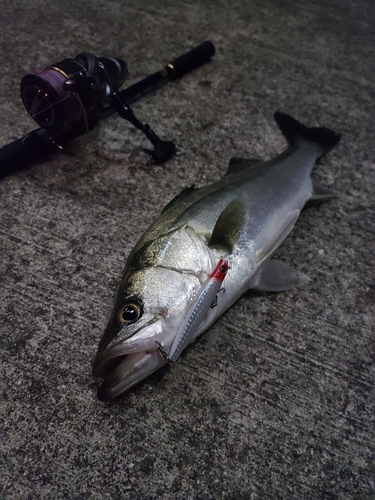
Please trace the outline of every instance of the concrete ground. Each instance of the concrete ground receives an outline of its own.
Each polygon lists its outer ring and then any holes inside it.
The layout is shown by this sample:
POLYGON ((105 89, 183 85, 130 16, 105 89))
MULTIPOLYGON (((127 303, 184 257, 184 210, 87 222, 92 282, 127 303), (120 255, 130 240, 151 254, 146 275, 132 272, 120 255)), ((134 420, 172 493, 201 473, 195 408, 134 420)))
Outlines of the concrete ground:
POLYGON ((4 1, 1 8, 0 147, 36 128, 22 106, 18 88, 22 75, 83 51, 126 58, 130 69, 129 85, 162 67, 172 59, 209 38, 216 45, 216 56, 209 64, 134 104, 135 111, 164 137, 176 140, 180 154, 164 165, 155 167, 143 151, 148 142, 128 124, 113 115, 72 146, 76 155, 57 154, 1 180, 1 300, 2 458, 0 475, 4 499, 200 499, 285 499, 370 500, 375 498, 375 429, 374 352, 375 114, 375 16, 373 0, 289 0, 209 1, 105 0, 50 2, 43 0, 4 1), (310 126, 326 126, 342 134, 342 141, 317 167, 315 177, 338 194, 338 198, 305 211, 277 255, 311 277, 309 284, 280 294, 248 292, 178 360, 174 367, 157 372, 112 405, 101 404, 96 397, 98 382, 91 378, 91 362, 107 322, 123 266, 135 242, 169 200, 191 183, 202 186, 222 176, 232 155, 269 159, 285 148, 285 142, 272 118, 275 110, 283 110, 310 126))

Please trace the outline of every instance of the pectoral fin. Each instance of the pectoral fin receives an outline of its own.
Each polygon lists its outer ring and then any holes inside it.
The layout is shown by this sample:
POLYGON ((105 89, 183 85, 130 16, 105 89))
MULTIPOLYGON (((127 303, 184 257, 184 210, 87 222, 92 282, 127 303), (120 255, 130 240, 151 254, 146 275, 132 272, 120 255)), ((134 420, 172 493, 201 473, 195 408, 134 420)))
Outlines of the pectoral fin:
POLYGON ((216 223, 211 236, 210 247, 215 246, 223 248, 232 254, 235 243, 238 241, 246 221, 246 211, 244 206, 237 200, 232 200, 220 215, 216 223))
POLYGON ((310 280, 310 278, 302 273, 299 272, 284 262, 277 260, 269 260, 263 264, 253 277, 250 284, 250 288, 258 290, 276 292, 288 290, 292 289, 295 286, 306 282, 310 280))

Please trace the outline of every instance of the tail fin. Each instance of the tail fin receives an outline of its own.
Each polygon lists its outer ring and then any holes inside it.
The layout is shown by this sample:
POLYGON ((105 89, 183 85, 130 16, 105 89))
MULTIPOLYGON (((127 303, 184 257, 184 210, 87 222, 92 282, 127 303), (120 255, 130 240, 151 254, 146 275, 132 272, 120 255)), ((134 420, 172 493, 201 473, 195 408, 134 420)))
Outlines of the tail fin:
POLYGON ((288 141, 290 145, 294 144, 300 138, 317 143, 322 151, 322 155, 327 153, 335 147, 340 140, 341 136, 328 128, 316 127, 309 128, 290 116, 284 113, 276 112, 274 116, 275 120, 281 131, 288 141))

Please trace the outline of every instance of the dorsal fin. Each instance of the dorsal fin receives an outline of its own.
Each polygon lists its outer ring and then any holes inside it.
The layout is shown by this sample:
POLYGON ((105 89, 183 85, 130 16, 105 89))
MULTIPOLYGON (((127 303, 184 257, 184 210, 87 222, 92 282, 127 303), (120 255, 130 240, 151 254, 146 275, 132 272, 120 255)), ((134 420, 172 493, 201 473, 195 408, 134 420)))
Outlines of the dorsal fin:
POLYGON ((237 173, 246 169, 250 168, 254 166, 258 166, 259 164, 263 163, 261 160, 257 159, 249 159, 237 157, 233 157, 230 161, 227 170, 224 176, 232 174, 237 173))
POLYGON ((246 221, 246 211, 244 206, 237 200, 232 200, 227 206, 220 215, 216 223, 211 236, 210 246, 216 246, 224 248, 230 253, 232 253, 235 244, 238 240, 241 234, 241 232, 246 221))
POLYGON ((186 198, 196 189, 194 185, 192 185, 192 186, 184 188, 181 192, 172 199, 163 209, 161 213, 163 213, 168 209, 185 198, 186 198))

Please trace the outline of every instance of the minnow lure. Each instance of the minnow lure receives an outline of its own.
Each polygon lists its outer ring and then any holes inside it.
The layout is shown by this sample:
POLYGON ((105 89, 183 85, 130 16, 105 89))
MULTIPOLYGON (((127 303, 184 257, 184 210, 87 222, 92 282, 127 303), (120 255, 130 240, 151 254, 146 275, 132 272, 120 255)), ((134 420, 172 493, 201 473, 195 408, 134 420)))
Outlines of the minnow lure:
POLYGON ((175 337, 167 359, 170 362, 175 362, 185 348, 193 339, 200 325, 209 312, 210 309, 216 306, 217 295, 220 289, 228 270, 228 265, 227 261, 221 258, 211 274, 208 277, 197 294, 187 313, 186 317, 180 326, 175 337))

